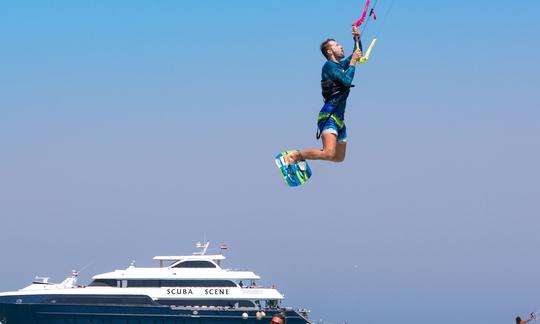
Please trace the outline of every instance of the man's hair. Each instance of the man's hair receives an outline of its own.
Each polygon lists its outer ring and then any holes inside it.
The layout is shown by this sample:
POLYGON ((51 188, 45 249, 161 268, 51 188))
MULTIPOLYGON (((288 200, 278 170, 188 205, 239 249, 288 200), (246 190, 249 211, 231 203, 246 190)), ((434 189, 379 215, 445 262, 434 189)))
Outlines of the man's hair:
POLYGON ((516 317, 516 324, 520 324, 521 323, 521 319, 518 315, 518 317, 516 317))
POLYGON ((283 313, 277 313, 273 315, 272 318, 276 317, 281 319, 283 322, 283 324, 286 324, 286 319, 283 313))
POLYGON ((320 49, 322 53, 325 58, 328 58, 328 52, 327 54, 328 49, 330 49, 331 45, 330 47, 329 42, 334 41, 336 40, 334 39, 329 39, 331 38, 327 39, 323 42, 321 43, 320 48, 320 49))

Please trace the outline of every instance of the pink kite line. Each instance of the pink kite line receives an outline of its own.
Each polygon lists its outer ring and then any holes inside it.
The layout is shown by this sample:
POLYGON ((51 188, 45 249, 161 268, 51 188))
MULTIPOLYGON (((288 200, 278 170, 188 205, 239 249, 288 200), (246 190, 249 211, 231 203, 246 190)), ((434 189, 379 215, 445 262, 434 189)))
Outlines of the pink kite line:
POLYGON ((364 21, 366 17, 370 2, 370 0, 367 0, 362 14, 360 18, 355 22, 354 22, 352 26, 357 27, 359 27, 364 21))

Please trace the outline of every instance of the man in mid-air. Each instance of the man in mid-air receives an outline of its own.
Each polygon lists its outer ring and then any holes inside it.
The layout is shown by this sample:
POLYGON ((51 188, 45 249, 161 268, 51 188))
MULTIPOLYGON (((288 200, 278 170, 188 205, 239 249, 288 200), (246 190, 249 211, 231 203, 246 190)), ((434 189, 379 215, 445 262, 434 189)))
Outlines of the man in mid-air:
MULTIPOLYGON (((355 46, 355 50, 349 57, 345 58, 343 47, 333 39, 327 39, 320 46, 321 51, 327 60, 322 68, 321 84, 324 101, 324 105, 320 111, 318 117, 318 128, 317 139, 322 136, 322 149, 310 149, 298 151, 291 151, 284 157, 287 164, 292 164, 302 160, 324 160, 336 162, 340 162, 344 161, 346 152, 346 127, 344 121, 344 117, 347 100, 355 73, 357 61, 363 56, 361 50, 355 46)), ((357 27, 352 27, 352 35, 359 38, 360 34, 357 27)))

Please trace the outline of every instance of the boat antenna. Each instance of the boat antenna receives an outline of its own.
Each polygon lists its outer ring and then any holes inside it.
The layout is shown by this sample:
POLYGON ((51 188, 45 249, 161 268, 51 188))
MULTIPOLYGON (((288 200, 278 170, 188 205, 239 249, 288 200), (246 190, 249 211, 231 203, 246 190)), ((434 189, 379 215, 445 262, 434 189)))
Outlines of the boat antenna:
POLYGON ((88 263, 78 271, 79 273, 85 270, 92 265, 95 261, 91 261, 88 263))
POLYGON ((194 255, 205 255, 208 249, 210 242, 211 241, 207 241, 203 244, 197 241, 196 247, 203 250, 196 252, 195 251, 194 255))
POLYGON ((88 263, 79 270, 72 270, 72 274, 73 276, 77 276, 82 272, 92 265, 96 261, 92 261, 88 263))

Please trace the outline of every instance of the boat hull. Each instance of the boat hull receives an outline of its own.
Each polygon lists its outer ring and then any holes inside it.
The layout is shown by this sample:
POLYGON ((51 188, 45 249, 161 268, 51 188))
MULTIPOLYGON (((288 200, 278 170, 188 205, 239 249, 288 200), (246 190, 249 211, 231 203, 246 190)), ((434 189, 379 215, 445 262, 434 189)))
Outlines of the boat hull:
POLYGON ((159 324, 225 324, 232 323, 252 324, 269 323, 272 315, 281 312, 285 314, 288 324, 303 324, 310 323, 299 313, 292 310, 264 310, 266 316, 260 320, 256 318, 257 309, 225 309, 217 310, 176 308, 167 306, 126 306, 94 305, 9 304, 0 304, 0 321, 4 324, 87 324, 159 324), (244 314, 248 315, 246 319, 242 318, 244 314))

